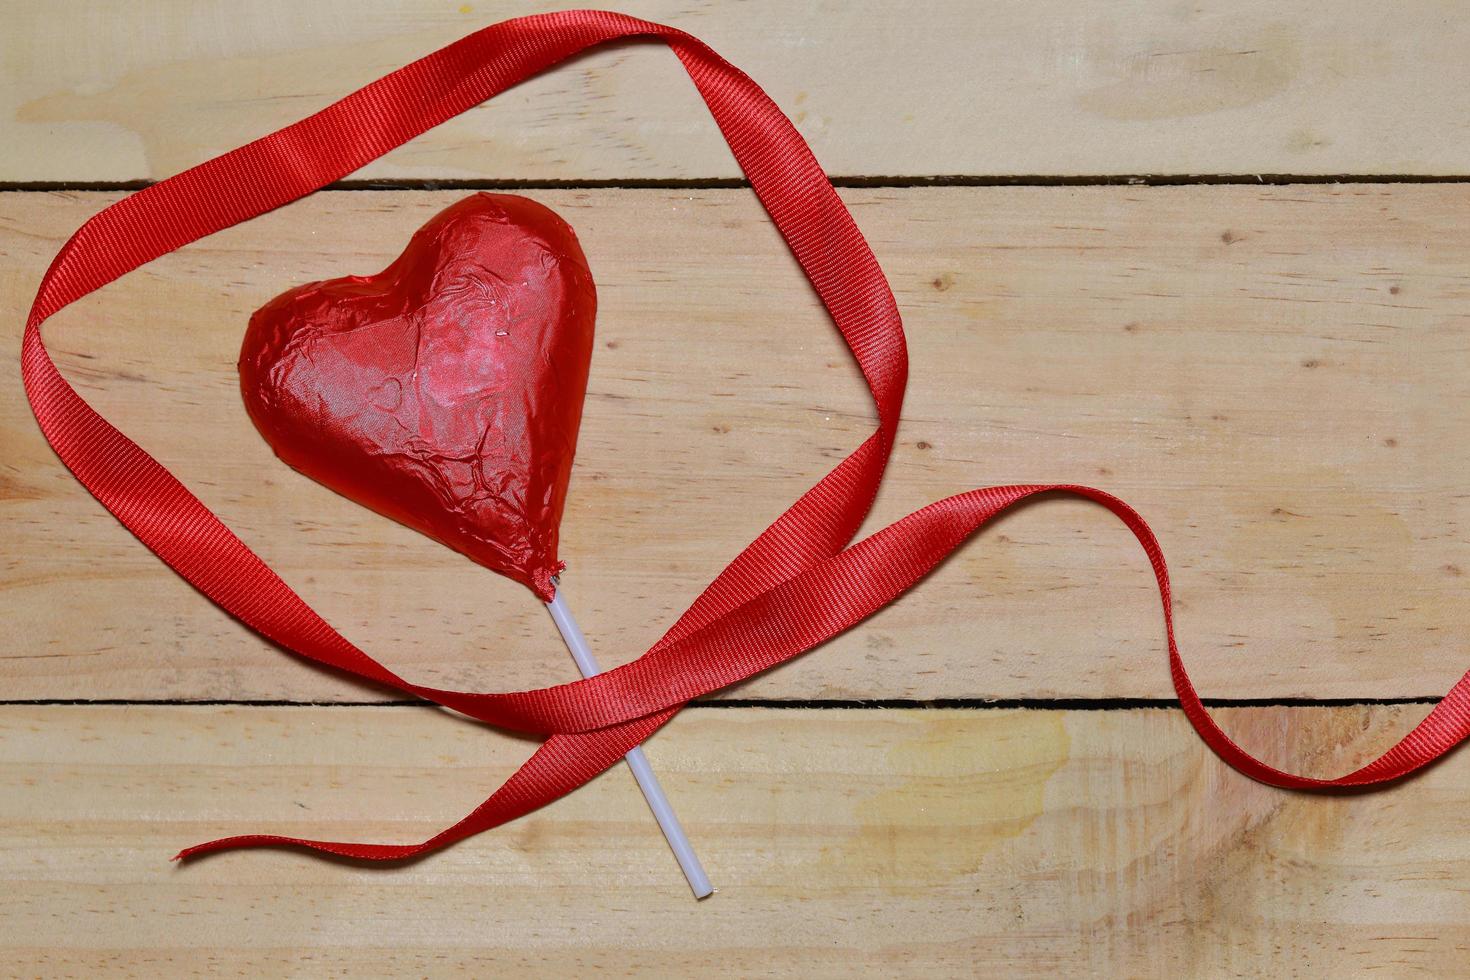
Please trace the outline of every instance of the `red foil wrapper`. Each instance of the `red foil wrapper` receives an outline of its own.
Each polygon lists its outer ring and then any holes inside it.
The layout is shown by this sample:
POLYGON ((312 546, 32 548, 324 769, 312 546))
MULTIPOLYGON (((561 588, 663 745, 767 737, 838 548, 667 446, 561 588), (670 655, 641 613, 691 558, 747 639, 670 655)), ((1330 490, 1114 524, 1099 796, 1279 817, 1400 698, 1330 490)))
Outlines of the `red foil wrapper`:
POLYGON ((480 193, 454 204, 419 229, 399 258, 377 276, 353 276, 299 286, 266 303, 250 320, 239 362, 242 395, 253 422, 280 458, 305 475, 530 587, 545 601, 553 596, 559 528, 575 451, 591 356, 596 304, 594 281, 571 227, 548 208, 520 196, 480 193))

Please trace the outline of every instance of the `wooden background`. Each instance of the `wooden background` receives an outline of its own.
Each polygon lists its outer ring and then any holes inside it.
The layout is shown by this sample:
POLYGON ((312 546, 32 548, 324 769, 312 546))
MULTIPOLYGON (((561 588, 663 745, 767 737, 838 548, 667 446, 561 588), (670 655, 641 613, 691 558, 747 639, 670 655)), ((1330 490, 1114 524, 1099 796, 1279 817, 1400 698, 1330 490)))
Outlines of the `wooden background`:
MULTIPOLYGON (((687 710, 648 749, 721 892, 693 904, 628 775, 619 769, 537 814, 417 863, 384 871, 279 852, 228 854, 181 869, 166 859, 183 844, 246 830, 401 842, 421 839, 473 807, 530 752, 526 743, 301 665, 246 632, 160 565, 66 474, 37 431, 11 356, 0 371, 0 975, 379 974, 1074 975, 1412 974, 1470 968, 1470 772, 1458 757, 1386 792, 1313 797, 1265 789, 1222 766, 1172 707, 1152 578, 1129 534, 1095 507, 1056 500, 1003 519, 892 608, 808 656, 687 710)), ((1283 766, 1336 775, 1390 745, 1466 667, 1470 384, 1470 61, 1459 3, 937 3, 626 2, 622 9, 695 32, 762 83, 813 144, 885 267, 905 315, 913 366, 904 425, 871 526, 975 484, 1085 482, 1121 494, 1152 521, 1176 572, 1182 646, 1200 687, 1238 740, 1283 766)), ((184 479, 333 623, 391 665, 423 682, 501 690, 564 681, 572 669, 545 615, 524 591, 325 491, 277 463, 240 411, 233 365, 247 314, 289 284, 383 267, 419 223, 475 186, 513 186, 561 211, 578 230, 600 284, 599 340, 565 533, 566 593, 607 664, 644 651, 733 554, 872 429, 862 382, 671 55, 651 45, 597 51, 438 128, 333 189, 168 256, 62 313, 47 328, 59 365, 90 401, 184 479)), ((550 5, 412 1, 237 4, 151 0, 127 5, 7 2, 0 13, 0 327, 12 352, 42 269, 75 226, 123 193, 269 131, 474 28, 550 5)))

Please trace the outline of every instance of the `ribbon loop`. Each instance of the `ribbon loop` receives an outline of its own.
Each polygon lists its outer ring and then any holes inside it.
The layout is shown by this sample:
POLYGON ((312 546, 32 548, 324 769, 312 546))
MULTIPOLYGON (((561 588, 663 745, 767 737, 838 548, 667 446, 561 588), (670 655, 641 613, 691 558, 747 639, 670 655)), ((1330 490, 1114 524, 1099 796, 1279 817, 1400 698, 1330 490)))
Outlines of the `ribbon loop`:
POLYGON ((398 70, 299 122, 124 198, 88 220, 61 249, 39 286, 22 340, 22 376, 43 435, 82 484, 152 551, 228 613, 300 656, 441 704, 492 724, 550 736, 524 766, 467 818, 425 842, 408 845, 348 844, 263 835, 225 839, 186 850, 181 857, 230 847, 292 845, 370 860, 413 857, 520 816, 584 784, 672 718, 688 701, 789 659, 868 616, 915 582, 994 515, 1026 498, 1051 490, 1080 494, 1108 508, 1134 531, 1153 567, 1161 595, 1173 678, 1182 706, 1201 736, 1227 762, 1256 779, 1293 789, 1356 785, 1396 779, 1447 752, 1470 732, 1470 675, 1462 679, 1424 722, 1381 758, 1346 776, 1326 781, 1283 773, 1241 750, 1213 723, 1193 688, 1175 646, 1168 576, 1157 540, 1137 512, 1106 492, 1070 485, 987 488, 942 500, 847 548, 877 493, 897 431, 908 366, 901 320, 887 280, 857 226, 796 129, 756 84, 698 40, 682 31, 615 13, 575 10, 512 20, 486 28, 398 70), (60 375, 41 340, 40 325, 61 308, 157 257, 337 181, 413 136, 594 45, 638 37, 669 45, 695 84, 760 199, 846 340, 878 410, 876 431, 777 519, 723 570, 659 642, 637 661, 585 681, 527 692, 481 693, 429 688, 404 679, 337 633, 166 469, 92 409, 60 375))

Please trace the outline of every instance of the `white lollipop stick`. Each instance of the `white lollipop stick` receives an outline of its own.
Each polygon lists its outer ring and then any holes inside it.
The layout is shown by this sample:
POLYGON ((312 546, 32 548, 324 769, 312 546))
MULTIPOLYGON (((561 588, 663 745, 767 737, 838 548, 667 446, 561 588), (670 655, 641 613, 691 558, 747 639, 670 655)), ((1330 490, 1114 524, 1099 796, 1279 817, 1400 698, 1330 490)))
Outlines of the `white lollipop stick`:
MULTIPOLYGON (((713 893, 713 888, 681 825, 648 762, 642 749, 640 745, 627 753, 625 759, 673 852, 696 898, 703 899, 713 893)), ((547 607, 584 678, 600 674, 600 669, 591 652, 584 635, 564 602, 558 588, 547 607)))

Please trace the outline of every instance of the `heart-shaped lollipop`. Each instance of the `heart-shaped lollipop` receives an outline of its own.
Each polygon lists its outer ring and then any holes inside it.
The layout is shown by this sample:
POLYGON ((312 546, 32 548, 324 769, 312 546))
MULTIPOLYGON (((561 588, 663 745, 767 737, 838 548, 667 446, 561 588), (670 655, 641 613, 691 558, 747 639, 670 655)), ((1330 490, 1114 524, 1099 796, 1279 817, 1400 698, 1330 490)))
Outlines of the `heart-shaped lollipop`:
MULTIPOLYGON (((347 277, 297 286, 267 303, 250 320, 239 363, 243 397, 251 419, 279 457, 309 477, 530 587, 547 605, 584 677, 599 671, 584 638, 557 590, 559 524, 565 503, 588 376, 596 306, 594 282, 573 230, 550 209, 520 196, 481 193, 462 200, 434 217, 415 234, 401 256, 379 275, 347 277)), ((626 758, 697 897, 713 891, 640 747, 626 758)))
POLYGON ((421 227, 398 260, 376 276, 352 276, 299 286, 270 301, 251 317, 239 363, 243 397, 252 420, 280 457, 295 469, 380 513, 420 530, 479 563, 528 585, 546 602, 553 598, 559 533, 588 377, 596 306, 594 282, 574 233, 553 211, 524 197, 481 193, 457 202, 421 227))

